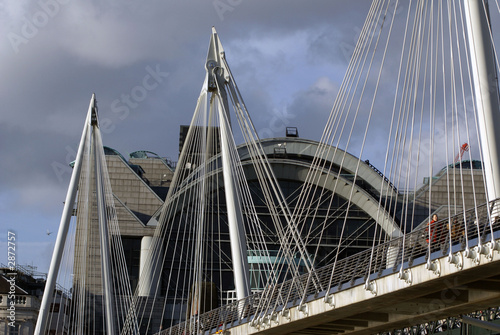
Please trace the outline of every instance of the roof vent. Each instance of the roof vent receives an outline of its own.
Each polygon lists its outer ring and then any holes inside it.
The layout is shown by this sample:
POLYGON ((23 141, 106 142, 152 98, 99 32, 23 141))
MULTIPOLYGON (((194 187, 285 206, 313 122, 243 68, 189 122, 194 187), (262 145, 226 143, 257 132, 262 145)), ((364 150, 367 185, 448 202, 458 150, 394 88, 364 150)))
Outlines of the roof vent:
POLYGON ((287 127, 286 130, 286 137, 299 137, 298 132, 298 131, 297 127, 287 127))

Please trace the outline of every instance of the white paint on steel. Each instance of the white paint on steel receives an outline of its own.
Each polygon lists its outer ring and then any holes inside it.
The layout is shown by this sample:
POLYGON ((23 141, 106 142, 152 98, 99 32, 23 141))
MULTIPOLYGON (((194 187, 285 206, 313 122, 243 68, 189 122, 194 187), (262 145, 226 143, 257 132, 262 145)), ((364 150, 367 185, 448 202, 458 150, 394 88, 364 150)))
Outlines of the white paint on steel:
POLYGON ((484 164, 489 201, 496 199, 500 196, 500 156, 498 152, 500 149, 500 133, 497 128, 500 124, 500 113, 498 91, 498 82, 496 76, 497 70, 494 62, 490 30, 486 17, 485 8, 486 4, 481 0, 468 0, 464 4, 472 71, 474 83, 474 91, 479 124, 484 164))
POLYGON ((85 143, 90 131, 91 112, 95 102, 95 95, 92 95, 84 127, 78 149, 74 167, 67 193, 61 218, 57 237, 51 261, 40 309, 34 334, 39 335, 45 333, 45 329, 49 310, 60 266, 70 222, 76 197, 80 176, 85 143))

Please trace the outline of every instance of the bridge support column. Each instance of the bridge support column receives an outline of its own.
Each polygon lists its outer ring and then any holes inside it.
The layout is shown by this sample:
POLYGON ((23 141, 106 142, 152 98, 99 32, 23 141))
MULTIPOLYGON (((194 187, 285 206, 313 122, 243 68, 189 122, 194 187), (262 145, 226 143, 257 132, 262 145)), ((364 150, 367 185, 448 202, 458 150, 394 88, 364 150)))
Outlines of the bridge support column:
POLYGON ((80 141, 74 166, 65 200, 56 241, 54 248, 52 257, 40 308, 34 334, 39 335, 45 333, 45 329, 47 325, 47 320, 50 307, 52 300, 58 274, 60 267, 67 236, 77 193, 84 154, 84 149, 87 138, 90 136, 90 122, 93 109, 95 106, 95 95, 92 95, 86 119, 80 141))
MULTIPOLYGON (((159 264, 159 256, 162 252, 155 252, 155 238, 152 236, 144 236, 141 241, 140 264, 138 290, 137 291, 139 296, 150 296, 154 295, 161 271, 161 264, 159 264)), ((156 249, 161 250, 158 245, 156 249)))
POLYGON ((210 42, 206 65, 208 89, 213 92, 210 109, 214 100, 218 108, 220 132, 220 144, 222 168, 227 211, 227 216, 230 238, 231 253, 234 277, 234 282, 238 300, 241 300, 251 294, 249 279, 249 273, 248 256, 241 204, 237 183, 238 177, 234 161, 232 165, 234 145, 231 127, 228 100, 225 85, 230 82, 230 73, 222 57, 224 51, 214 28, 212 28, 212 37, 210 42))
POLYGON ((494 55, 492 47, 491 32, 487 16, 488 4, 488 0, 469 0, 464 2, 465 14, 471 63, 474 85, 474 92, 479 124, 481 141, 488 196, 488 200, 491 201, 500 197, 500 132, 496 128, 500 123, 500 115, 498 82, 496 76, 497 71, 494 60, 494 55))

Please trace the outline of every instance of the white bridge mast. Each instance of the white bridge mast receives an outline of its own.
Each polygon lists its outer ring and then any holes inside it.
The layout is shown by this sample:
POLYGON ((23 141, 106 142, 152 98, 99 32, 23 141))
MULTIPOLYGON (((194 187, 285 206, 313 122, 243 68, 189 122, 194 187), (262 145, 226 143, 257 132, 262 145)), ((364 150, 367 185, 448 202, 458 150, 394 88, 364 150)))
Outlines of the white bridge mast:
POLYGON ((44 334, 47 324, 47 320, 50 306, 52 302, 53 295, 60 266, 71 219, 79 182, 84 151, 84 146, 87 138, 90 134, 92 114, 95 112, 95 95, 92 95, 87 115, 79 145, 73 170, 65 201, 56 241, 51 261, 43 295, 40 310, 38 316, 34 334, 37 335, 44 334))
POLYGON ((500 197, 500 157, 499 153, 500 147, 500 118, 499 95, 497 73, 492 45, 492 38, 488 15, 488 0, 466 0, 464 4, 470 54, 474 85, 474 92, 479 124, 484 165, 488 195, 488 200, 491 201, 500 197))
POLYGON ((224 56, 224 51, 214 27, 212 30, 212 36, 210 42, 206 65, 208 84, 208 91, 220 99, 209 99, 211 104, 218 100, 219 104, 218 109, 219 113, 221 154, 225 194, 229 228, 235 287, 238 301, 250 295, 249 270, 245 231, 243 224, 243 218, 240 201, 238 195, 231 165, 230 146, 227 139, 232 138, 227 92, 225 90, 225 84, 233 85, 230 79, 229 71, 222 60, 224 56))
POLYGON ((78 150, 76 159, 67 194, 58 232, 56 243, 54 249, 35 330, 34 334, 39 335, 45 334, 46 330, 49 311, 52 300, 70 224, 79 183, 86 143, 92 136, 92 149, 94 156, 97 203, 97 211, 100 234, 101 258, 101 265, 103 277, 106 330, 108 334, 115 334, 115 324, 116 320, 114 310, 111 267, 109 254, 110 250, 108 232, 108 222, 106 209, 105 192, 105 187, 101 167, 106 163, 101 161, 103 158, 99 152, 98 143, 102 145, 101 143, 95 95, 92 95, 90 104, 78 150))

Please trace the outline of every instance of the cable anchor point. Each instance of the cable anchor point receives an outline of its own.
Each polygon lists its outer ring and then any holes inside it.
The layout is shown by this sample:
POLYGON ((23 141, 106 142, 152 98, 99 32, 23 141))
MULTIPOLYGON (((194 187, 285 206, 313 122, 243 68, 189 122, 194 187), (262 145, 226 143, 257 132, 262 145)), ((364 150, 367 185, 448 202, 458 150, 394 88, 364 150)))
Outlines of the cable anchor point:
POLYGON ((440 276, 441 272, 441 269, 439 261, 437 260, 432 261, 428 260, 425 267, 426 267, 426 269, 433 272, 436 276, 440 276))
POLYGON ((404 281, 408 284, 412 284, 412 273, 410 269, 403 270, 402 268, 401 268, 398 275, 399 279, 400 279, 404 281))
POLYGON ((448 257, 448 261, 450 264, 454 264, 459 270, 462 270, 463 268, 464 263, 463 256, 460 252, 458 252, 454 254, 450 253, 448 257))

